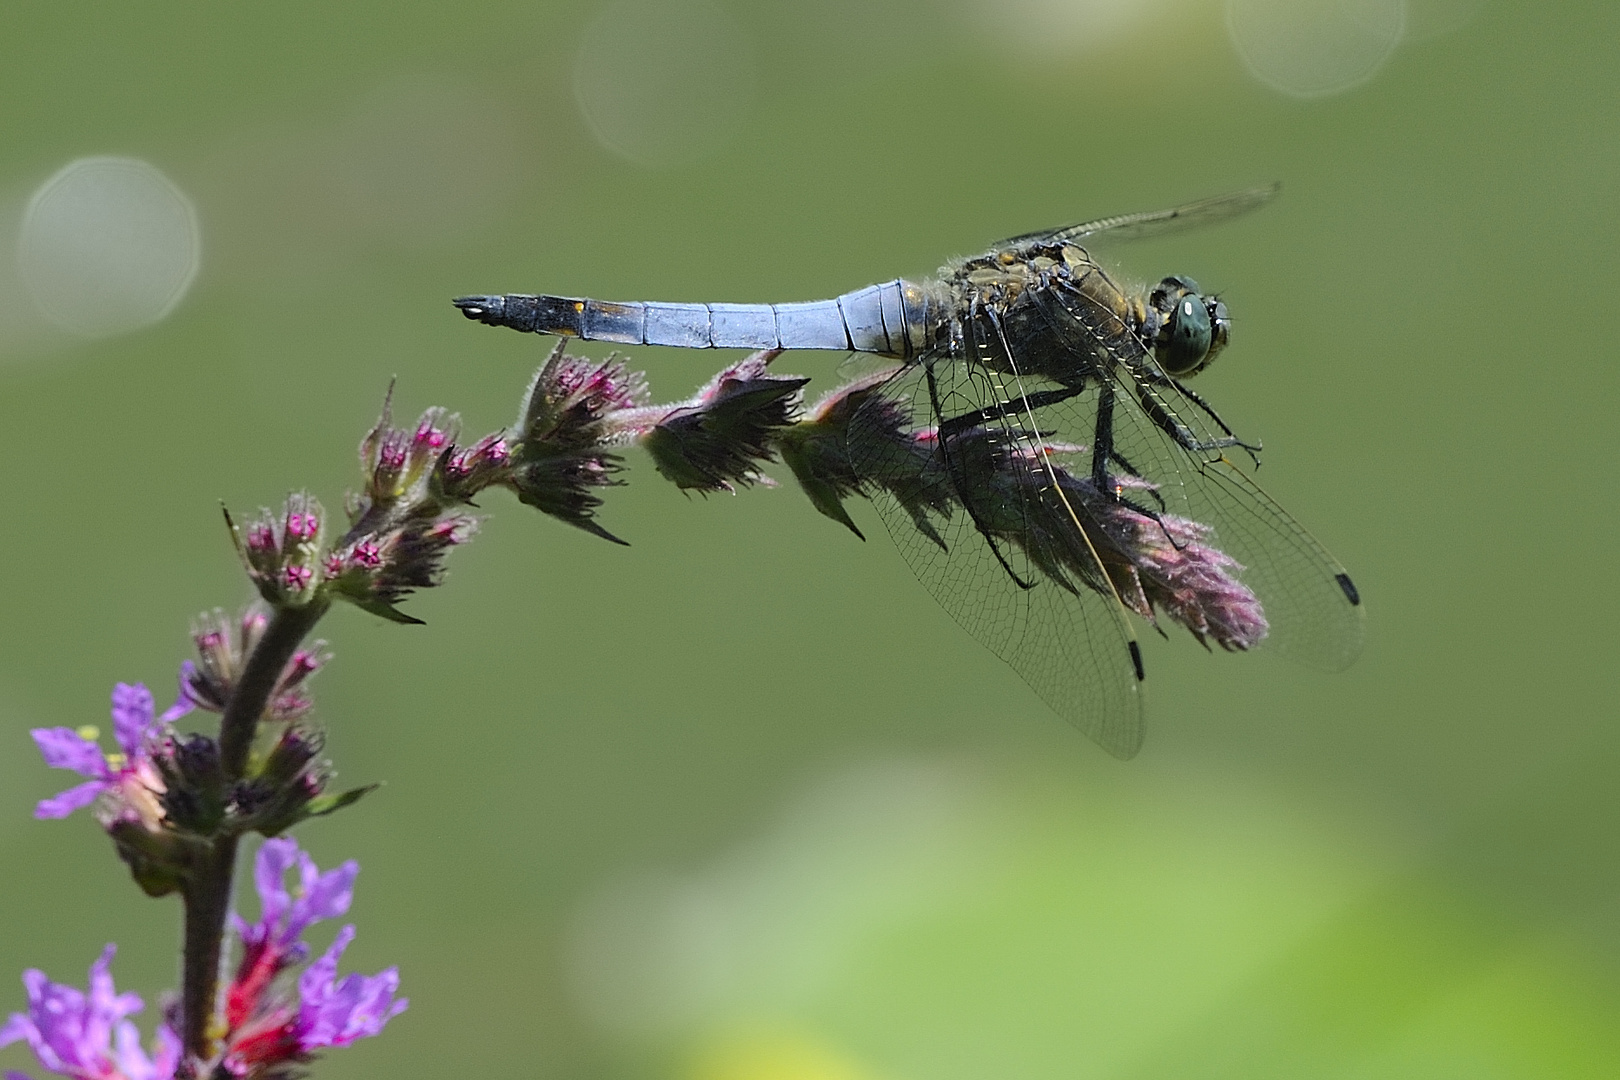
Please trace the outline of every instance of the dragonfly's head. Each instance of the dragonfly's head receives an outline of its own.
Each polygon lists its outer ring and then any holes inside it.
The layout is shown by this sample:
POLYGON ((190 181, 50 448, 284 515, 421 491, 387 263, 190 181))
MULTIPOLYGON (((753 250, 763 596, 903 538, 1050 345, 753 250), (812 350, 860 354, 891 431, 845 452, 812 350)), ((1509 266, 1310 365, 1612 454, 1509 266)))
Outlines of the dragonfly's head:
POLYGON ((1206 368, 1227 344, 1230 332, 1230 320, 1224 303, 1217 298, 1202 294, 1194 280, 1183 276, 1171 276, 1163 279, 1149 294, 1148 335, 1153 345, 1156 362, 1167 375, 1179 378, 1189 377, 1206 368))

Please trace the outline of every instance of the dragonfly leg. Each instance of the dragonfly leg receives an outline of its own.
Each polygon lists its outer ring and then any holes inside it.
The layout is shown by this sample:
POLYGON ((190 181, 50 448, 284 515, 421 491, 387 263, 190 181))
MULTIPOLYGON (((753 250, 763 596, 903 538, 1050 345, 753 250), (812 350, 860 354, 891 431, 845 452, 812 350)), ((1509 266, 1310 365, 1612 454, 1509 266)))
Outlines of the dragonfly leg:
POLYGON ((1020 589, 1027 590, 1034 588, 1034 581, 1027 581, 1014 570, 1000 548, 996 539, 985 525, 975 505, 976 496, 969 493, 964 482, 962 465, 951 457, 950 439, 943 437, 944 428, 950 422, 941 418, 941 407, 936 376, 931 364, 925 367, 925 377, 929 390, 931 410, 936 418, 940 418, 941 437, 938 441, 939 450, 945 460, 946 472, 957 497, 969 515, 975 527, 990 548, 997 561, 1008 576, 1020 589))
MULTIPOLYGON (((986 423, 1011 417, 1020 417, 1027 411, 1041 408, 1070 399, 1083 392, 1083 387, 1070 387, 1066 386, 1025 395, 1019 399, 1004 401, 946 419, 941 419, 939 426, 942 437, 955 434, 986 423)), ((1031 437, 1039 437, 1038 433, 1032 433, 1031 437)))
MULTIPOLYGON (((1178 389, 1190 399, 1230 437, 1237 439, 1235 434, 1201 395, 1182 384, 1177 382, 1178 389)), ((1263 446, 1257 442, 1252 444, 1240 440, 1235 444, 1247 452, 1258 468, 1259 456, 1263 446)))
POLYGON ((1111 384, 1104 382, 1099 385, 1099 395, 1096 410, 1092 451, 1092 480, 1099 492, 1105 493, 1105 497, 1118 497, 1107 465, 1116 458, 1113 436, 1113 414, 1115 402, 1115 391, 1111 384))
POLYGON ((1140 384, 1138 397, 1145 411, 1154 423, 1174 439, 1182 448, 1191 452, 1207 452, 1237 447, 1243 449, 1258 466, 1261 444, 1247 442, 1238 437, 1202 397, 1179 382, 1167 378, 1161 381, 1140 384), (1152 389, 1155 384, 1172 386, 1194 403, 1225 433, 1225 438, 1201 439, 1183 422, 1174 413, 1152 389))
POLYGON ((1161 509, 1155 510, 1125 497, 1122 488, 1116 484, 1108 469, 1109 461, 1118 464, 1130 475, 1141 477, 1141 472, 1113 447, 1113 412, 1115 401, 1114 387, 1107 383, 1101 383, 1094 434, 1095 441, 1092 459, 1092 482, 1103 497, 1114 503, 1153 521, 1173 546, 1181 548, 1162 520, 1165 504, 1161 495, 1149 487, 1149 492, 1161 509))
MULTIPOLYGON (((1115 450, 1110 456, 1112 461, 1130 475, 1140 477, 1144 476, 1140 469, 1134 465, 1131 461, 1115 450)), ((1149 487, 1147 492, 1158 505, 1161 512, 1168 508, 1163 498, 1156 489, 1149 487)))

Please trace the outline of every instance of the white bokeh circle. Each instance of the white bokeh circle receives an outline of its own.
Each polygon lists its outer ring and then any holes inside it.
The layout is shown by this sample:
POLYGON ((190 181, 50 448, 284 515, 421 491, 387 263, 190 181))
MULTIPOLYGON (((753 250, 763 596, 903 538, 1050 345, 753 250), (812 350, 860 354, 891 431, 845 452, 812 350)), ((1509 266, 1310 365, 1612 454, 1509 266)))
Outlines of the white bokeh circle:
POLYGON ((1172 6, 1170 0, 965 0, 964 10, 984 31, 999 36, 1025 56, 1063 59, 1100 53, 1165 16, 1172 6))
POLYGON ((700 159, 727 142, 746 113, 754 88, 753 50, 747 36, 727 14, 705 0, 619 0, 603 9, 585 30, 575 60, 574 89, 579 108, 591 132, 604 147, 635 164, 652 167, 677 165, 700 159))
POLYGON ((101 337, 128 331, 160 321, 181 301, 194 279, 200 263, 200 225, 191 200, 158 169, 143 160, 119 157, 91 157, 74 160, 43 183, 33 194, 24 213, 16 251, 19 277, 40 314, 61 328, 86 336, 101 337))
POLYGON ((1304 98, 1322 97, 1346 91, 1370 79, 1400 44, 1406 29, 1406 0, 1227 0, 1227 24, 1230 38, 1250 72, 1260 81, 1284 94, 1304 98))

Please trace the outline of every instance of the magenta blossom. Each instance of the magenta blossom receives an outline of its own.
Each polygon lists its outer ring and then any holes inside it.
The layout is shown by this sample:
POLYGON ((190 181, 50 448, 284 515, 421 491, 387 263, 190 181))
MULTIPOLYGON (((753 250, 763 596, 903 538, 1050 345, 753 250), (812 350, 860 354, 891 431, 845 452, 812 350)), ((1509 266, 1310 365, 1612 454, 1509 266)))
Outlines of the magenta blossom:
POLYGON ((339 1047, 348 1045, 359 1038, 378 1034, 389 1019, 404 1011, 408 1004, 407 999, 394 999, 399 985, 398 967, 389 967, 373 977, 353 973, 335 980, 338 961, 355 934, 353 926, 344 926, 325 954, 305 971, 298 983, 300 1002, 296 1028, 299 1047, 306 1054, 322 1047, 339 1047))
POLYGON ((37 803, 34 817, 42 819, 63 817, 105 795, 117 805, 117 813, 134 814, 149 828, 155 829, 163 814, 159 797, 166 788, 151 762, 152 742, 166 723, 189 711, 189 705, 177 704, 155 718, 151 693, 142 684, 118 684, 113 689, 111 713, 115 738, 122 752, 104 754, 98 743, 99 733, 94 727, 75 730, 63 727, 34 729, 31 733, 49 767, 70 769, 92 779, 37 803))
POLYGON ((243 942, 243 955, 225 997, 226 1045, 224 1065, 232 1075, 244 1078, 265 1075, 277 1064, 306 1061, 322 1047, 345 1046, 359 1038, 379 1033, 390 1018, 405 1010, 408 1001, 394 998, 399 984, 397 968, 389 968, 374 976, 352 974, 336 979, 338 960, 355 935, 353 926, 342 927, 331 947, 298 977, 295 997, 280 975, 308 957, 308 947, 301 935, 314 922, 343 915, 350 906, 358 865, 353 860, 323 874, 291 838, 267 840, 257 855, 254 878, 261 905, 260 919, 250 924, 233 915, 233 926, 243 942), (290 892, 284 883, 287 873, 297 870, 297 884, 290 892))
MULTIPOLYGON (((261 915, 257 922, 250 924, 236 915, 232 915, 233 926, 247 951, 267 949, 283 955, 302 947, 301 936, 310 925, 323 919, 334 918, 346 913, 352 901, 353 885, 359 870, 357 861, 349 860, 336 869, 321 873, 312 860, 290 837, 267 840, 258 851, 255 862, 254 881, 260 899, 261 915), (299 882, 290 893, 285 886, 286 873, 296 868, 299 882)), ((304 956, 300 953, 291 963, 304 956)))
MULTIPOLYGON (((126 1017, 143 1009, 143 1002, 135 993, 116 994, 108 966, 116 947, 110 943, 90 968, 88 995, 73 987, 51 982, 43 972, 32 968, 22 975, 28 998, 28 1012, 13 1014, 0 1031, 0 1047, 20 1040, 28 1043, 43 1068, 77 1080, 172 1080, 180 1055, 180 1039, 165 1025, 158 1026, 154 1054, 149 1058, 140 1046, 138 1030, 126 1017)), ((27 1080, 26 1074, 9 1072, 7 1080, 27 1080)))

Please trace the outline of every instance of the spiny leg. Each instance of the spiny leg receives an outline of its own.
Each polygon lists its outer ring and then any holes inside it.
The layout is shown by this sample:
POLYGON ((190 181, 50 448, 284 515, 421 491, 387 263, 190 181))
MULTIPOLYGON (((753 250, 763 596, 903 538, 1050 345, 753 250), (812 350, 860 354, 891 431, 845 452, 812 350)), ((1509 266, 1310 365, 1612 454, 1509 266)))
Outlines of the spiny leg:
POLYGON ((1109 461, 1117 462, 1131 475, 1147 481, 1140 471, 1113 448, 1113 413, 1115 402, 1115 389, 1106 381, 1100 383, 1092 464, 1092 479, 1103 498, 1152 520, 1159 528, 1169 542, 1179 550, 1183 546, 1177 543, 1161 517, 1167 505, 1157 491, 1149 487, 1150 494, 1159 505, 1159 511, 1123 496, 1123 490, 1114 481, 1107 467, 1109 461))
POLYGON ((1230 437, 1238 440, 1236 445, 1245 450, 1257 468, 1262 447, 1259 442, 1251 444, 1238 438, 1235 433, 1201 395, 1178 381, 1170 380, 1176 387, 1191 400, 1230 437))
POLYGON ((1203 399, 1179 383, 1166 378, 1162 381, 1138 382, 1138 398, 1150 419, 1186 451, 1200 453, 1238 447, 1249 453, 1256 461, 1260 447, 1238 438, 1203 399), (1214 439, 1199 439, 1187 425, 1183 423, 1152 389, 1154 385, 1172 385, 1196 404, 1225 432, 1227 437, 1214 439))
POLYGON ((958 498, 967 512, 975 527, 990 548, 995 558, 1011 580, 1021 589, 1028 590, 1034 588, 1034 582, 1025 580, 1017 574, 1001 551, 999 545, 982 520, 974 504, 975 496, 968 492, 961 466, 954 460, 950 450, 950 440, 944 437, 944 428, 948 421, 943 418, 937 382, 933 366, 929 364, 925 368, 925 377, 929 391, 931 409, 941 429, 941 436, 936 444, 945 460, 946 471, 958 498))
MULTIPOLYGON (((939 428, 942 436, 949 434, 954 435, 970 428, 1010 417, 1018 418, 1023 412, 1056 404, 1074 397, 1083 392, 1083 387, 1062 387, 1025 395, 1021 400, 1007 400, 941 421, 939 428)), ((1040 437, 1038 433, 1031 433, 1031 437, 1040 437)))

